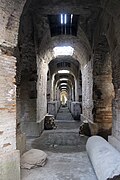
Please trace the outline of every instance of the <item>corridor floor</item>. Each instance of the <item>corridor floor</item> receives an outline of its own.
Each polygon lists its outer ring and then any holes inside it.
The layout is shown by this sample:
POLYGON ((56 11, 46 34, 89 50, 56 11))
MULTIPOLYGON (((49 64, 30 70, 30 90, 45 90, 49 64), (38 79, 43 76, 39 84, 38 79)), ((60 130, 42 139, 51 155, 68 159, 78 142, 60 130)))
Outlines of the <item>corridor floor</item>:
POLYGON ((27 149, 34 148, 44 150, 48 155, 48 159, 46 165, 43 167, 36 168, 31 170, 25 170, 25 169, 21 171, 21 176, 22 180, 97 180, 96 176, 93 169, 88 157, 85 149, 85 145, 87 140, 87 137, 79 135, 79 129, 80 121, 74 121, 71 114, 68 109, 67 107, 61 107, 57 115, 55 122, 57 126, 57 130, 48 130, 44 131, 40 137, 35 139, 28 139, 27 142, 27 149))

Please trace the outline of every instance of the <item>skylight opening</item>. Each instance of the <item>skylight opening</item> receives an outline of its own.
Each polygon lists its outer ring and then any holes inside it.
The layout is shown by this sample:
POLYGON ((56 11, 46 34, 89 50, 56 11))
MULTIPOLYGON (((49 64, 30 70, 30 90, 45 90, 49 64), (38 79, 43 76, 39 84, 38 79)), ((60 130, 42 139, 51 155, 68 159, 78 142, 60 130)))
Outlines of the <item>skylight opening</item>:
POLYGON ((69 56, 67 55, 72 56, 74 51, 74 50, 75 49, 70 46, 59 46, 61 47, 57 47, 53 48, 54 55, 55 57, 60 56, 64 56, 62 55, 67 56, 69 56))
POLYGON ((71 14, 71 23, 72 25, 73 15, 73 14, 71 14))
POLYGON ((65 13, 64 18, 64 24, 67 24, 67 15, 65 13))
POLYGON ((49 25, 50 27, 51 37, 59 35, 70 35, 77 36, 78 26, 79 15, 71 14, 63 13, 59 13, 61 14, 53 15, 48 15, 49 25))
POLYGON ((66 90, 68 88, 66 87, 61 87, 62 90, 66 90))
POLYGON ((61 24, 63 24, 63 14, 61 14, 61 24))
POLYGON ((66 78, 61 78, 60 81, 68 81, 68 79, 66 78))
POLYGON ((65 24, 63 25, 67 24, 67 14, 61 14, 60 17, 61 23, 62 25, 65 24))
POLYGON ((67 83, 62 83, 59 85, 64 86, 62 85, 67 85, 67 83))
POLYGON ((59 70, 58 73, 60 74, 62 74, 71 73, 67 70, 59 70))

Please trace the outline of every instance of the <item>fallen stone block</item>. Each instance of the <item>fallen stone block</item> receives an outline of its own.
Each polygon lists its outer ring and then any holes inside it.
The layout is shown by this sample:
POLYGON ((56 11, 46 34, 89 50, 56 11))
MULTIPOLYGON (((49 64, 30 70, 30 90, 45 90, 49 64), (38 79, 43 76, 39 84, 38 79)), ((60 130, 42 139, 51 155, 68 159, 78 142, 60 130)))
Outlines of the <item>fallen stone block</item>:
POLYGON ((93 136, 89 138, 86 145, 87 152, 88 154, 94 169, 97 176, 98 180, 120 180, 120 152, 118 151, 104 139, 102 137, 98 136, 93 136))
POLYGON ((47 154, 44 152, 40 150, 34 149, 32 149, 24 153, 21 157, 21 168, 24 169, 32 169, 37 167, 41 167, 45 165, 47 158, 47 154))

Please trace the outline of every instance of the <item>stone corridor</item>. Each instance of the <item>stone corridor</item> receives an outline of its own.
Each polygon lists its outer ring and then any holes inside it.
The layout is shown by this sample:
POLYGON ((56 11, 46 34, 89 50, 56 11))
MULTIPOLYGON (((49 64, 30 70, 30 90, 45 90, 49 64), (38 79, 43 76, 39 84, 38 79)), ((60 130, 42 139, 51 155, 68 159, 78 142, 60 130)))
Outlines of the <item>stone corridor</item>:
POLYGON ((28 149, 34 148, 44 150, 48 155, 48 159, 47 163, 44 167, 31 170, 22 170, 22 180, 97 180, 97 179, 92 166, 88 157, 85 146, 86 145, 87 137, 79 135, 79 131, 80 121, 75 121, 72 116, 68 108, 69 107, 61 107, 56 117, 55 123, 58 127, 54 130, 48 130, 44 131, 40 137, 35 139, 28 139, 27 141, 28 145, 28 149))
POLYGON ((96 179, 92 166, 93 165, 98 180, 114 180, 115 176, 120 180, 120 81, 120 0, 54 0, 50 1, 46 0, 0 0, 0 180, 33 180, 54 180, 64 180, 68 179, 75 180, 92 180, 96 179), (48 161, 45 167, 35 169, 30 171, 20 170, 20 161, 27 150, 34 148, 44 150, 48 155, 48 161), (55 118, 55 123, 57 128, 53 128, 52 118, 55 118), (44 123, 49 126, 48 131, 44 123), (103 159, 107 160, 102 163, 103 159))

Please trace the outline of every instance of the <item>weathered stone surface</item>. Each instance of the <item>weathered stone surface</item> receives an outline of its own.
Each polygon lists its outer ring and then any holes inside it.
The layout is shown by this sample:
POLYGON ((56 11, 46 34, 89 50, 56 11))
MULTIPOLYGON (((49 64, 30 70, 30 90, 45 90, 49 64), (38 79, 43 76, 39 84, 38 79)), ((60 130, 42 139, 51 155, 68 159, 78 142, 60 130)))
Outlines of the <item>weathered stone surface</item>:
POLYGON ((21 168, 28 169, 34 168, 40 166, 41 166, 41 167, 45 165, 47 157, 47 154, 44 152, 40 150, 34 149, 32 149, 28 151, 22 155, 21 160, 21 168))
POLYGON ((3 152, 10 152, 16 149, 16 109, 15 94, 16 89, 14 75, 15 77, 15 66, 16 58, 12 57, 13 56, 0 55, 0 70, 1 68, 0 75, 1 90, 0 103, 0 131, 4 133, 1 133, 1 137, 2 141, 0 143, 0 151, 3 152))
POLYGON ((80 102, 71 102, 71 111, 72 115, 75 120, 80 120, 81 111, 80 102))
POLYGON ((81 69, 82 75, 82 115, 85 121, 93 121, 92 108, 93 110, 93 101, 92 97, 93 91, 93 81, 92 66, 92 62, 90 61, 83 67, 85 68, 81 69))
POLYGON ((58 109, 57 105, 57 101, 51 101, 49 102, 48 103, 48 113, 54 116, 55 117, 56 117, 58 109))
POLYGON ((22 173, 21 180, 28 180, 32 179, 39 180, 47 180, 45 179, 54 180, 52 179, 58 180, 62 179, 63 180, 68 179, 77 180, 75 179, 82 180, 97 180, 97 178, 93 169, 90 162, 86 152, 67 153, 53 153, 49 152, 48 157, 48 161, 44 168, 40 168, 32 169, 30 171, 23 169, 22 168, 22 173), (84 161, 84 166, 83 164, 84 161))
POLYGON ((20 149, 20 154, 22 155, 26 150, 26 135, 21 133, 18 133, 16 137, 16 147, 19 151, 20 149))
POLYGON ((20 180, 20 156, 19 151, 11 151, 13 152, 5 153, 1 153, 0 156, 0 180, 20 180))
MULTIPOLYGON (((25 1, 26 0, 1 0, 0 5, 0 76, 0 121, 0 134, 1 138, 0 147, 0 152, 10 152, 16 150, 16 106, 15 85, 15 81, 14 77, 16 76, 17 92, 17 97, 19 95, 17 103, 17 127, 21 125, 22 120, 25 129, 27 124, 30 124, 29 129, 31 133, 35 132, 34 128, 31 130, 32 123, 36 126, 36 118, 42 131, 43 129, 43 119, 47 112, 47 102, 46 91, 48 63, 54 59, 53 47, 60 45, 69 45, 73 46, 75 50, 71 59, 80 61, 81 68, 74 71, 75 75, 80 69, 82 72, 82 98, 83 112, 82 117, 89 122, 90 120, 95 125, 97 124, 99 133, 101 133, 106 130, 110 131, 112 125, 112 134, 115 139, 120 142, 120 130, 119 126, 120 112, 120 64, 120 22, 119 18, 120 14, 120 4, 119 0, 112 1, 112 0, 107 1, 102 0, 98 1, 94 0, 77 0, 65 1, 53 0, 52 2, 35 0, 27 1, 22 14, 21 19, 20 17, 25 1), (60 11, 70 14, 79 14, 78 30, 77 37, 63 35, 51 38, 50 36, 49 25, 47 17, 48 14, 58 14, 62 12, 60 11), (16 59, 12 56, 17 56, 17 77, 15 71, 15 65, 16 59), (114 85, 115 97, 112 105, 112 93, 113 87, 114 85), (14 48, 18 43, 16 55, 14 55, 14 48), (106 47, 106 41, 102 40, 103 35, 108 43, 106 47), (25 89, 23 98, 21 93, 25 89), (111 62, 111 70, 110 68, 109 57, 111 62), (38 58, 36 64, 36 53, 38 58), (26 76, 28 78, 25 83, 26 76), (36 116, 36 109, 37 111, 37 119, 36 116), (19 35, 18 32, 18 26, 19 30, 19 35)), ((71 101, 77 99, 76 87, 70 76, 69 81, 69 87, 75 89, 68 95, 72 96, 71 101)), ((92 126, 94 133, 96 130, 96 126, 92 126)))
POLYGON ((91 131, 90 130, 89 123, 87 122, 82 122, 82 124, 80 126, 79 134, 82 134, 87 136, 91 136, 91 131))
POLYGON ((93 136, 88 139, 86 146, 87 151, 93 166, 97 176, 98 180, 103 180, 114 179, 115 176, 117 176, 119 180, 120 176, 120 152, 119 152, 105 140, 101 137, 97 136, 93 136))

